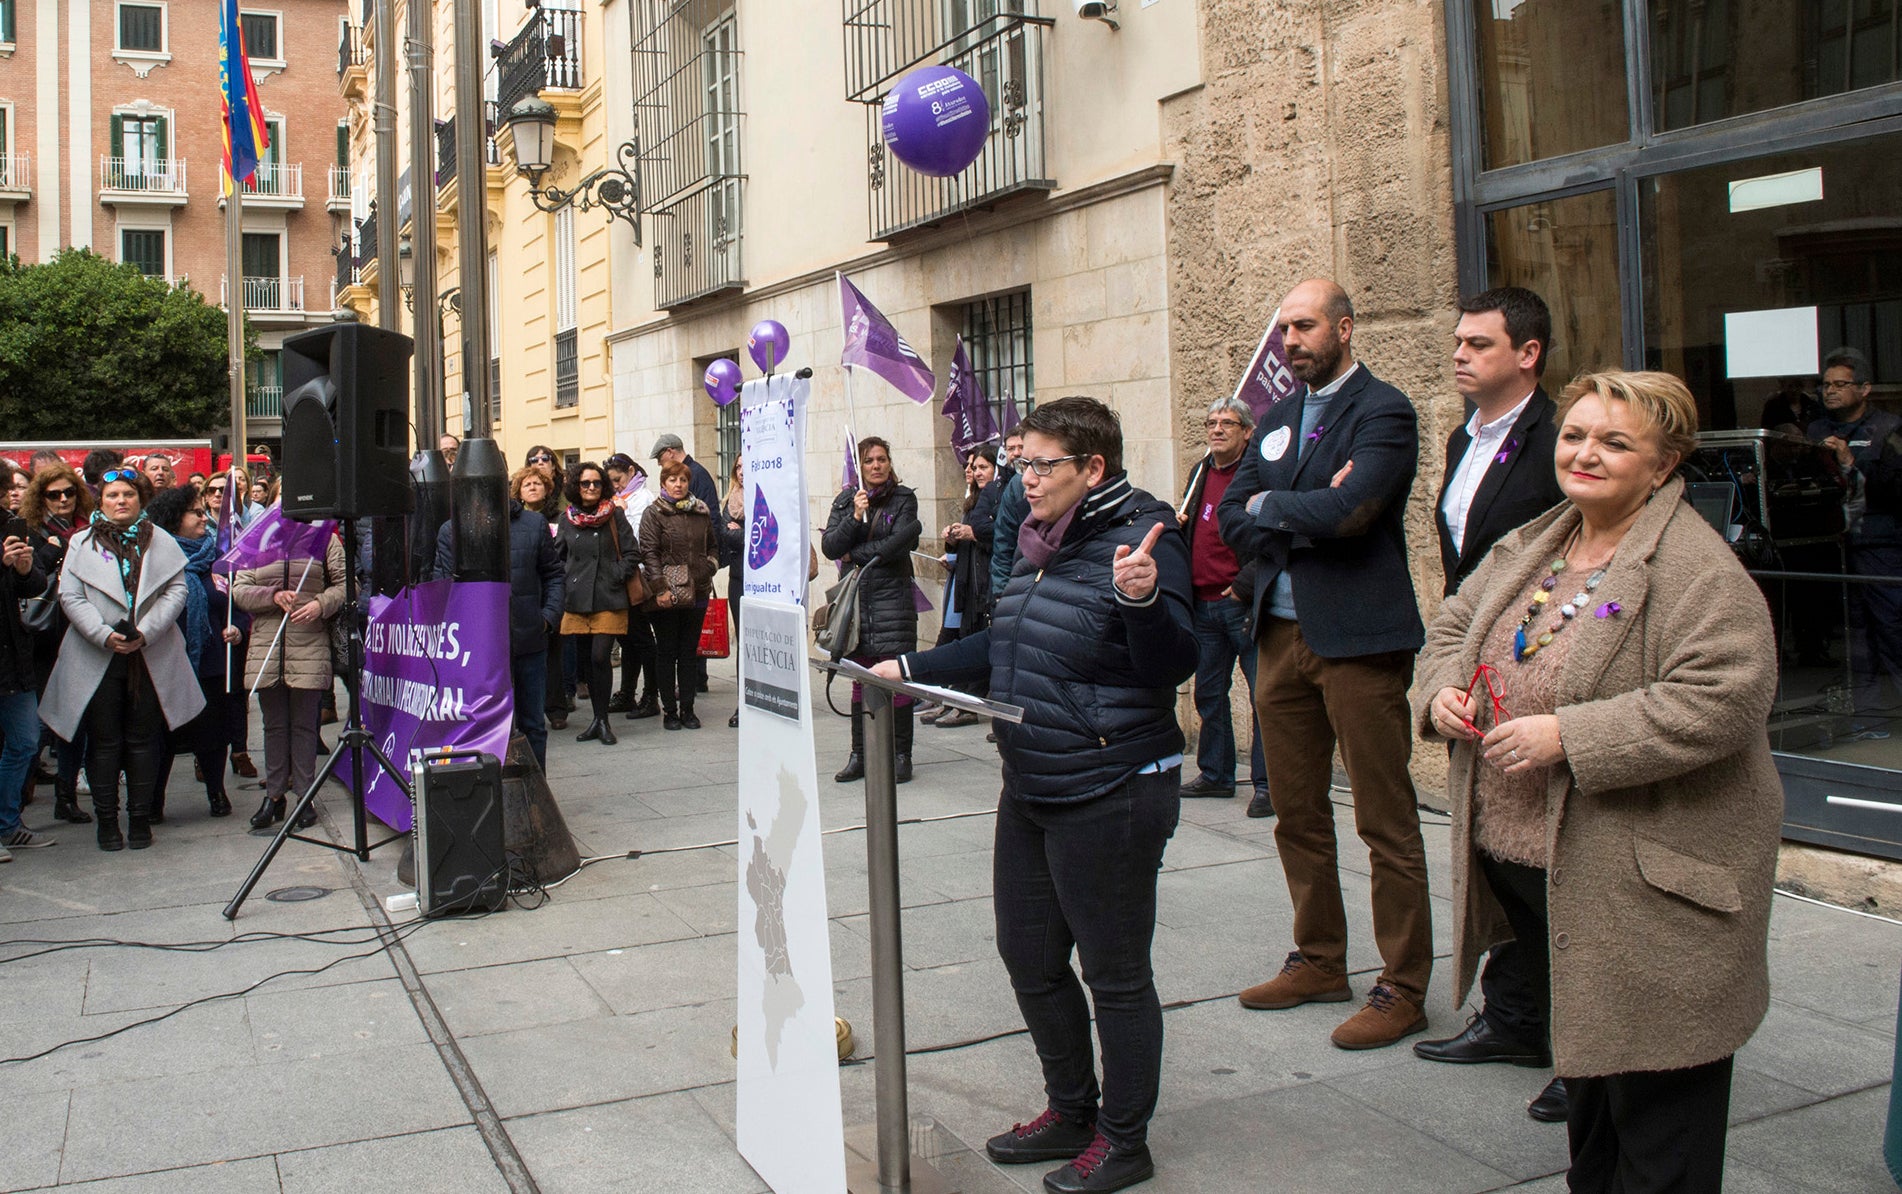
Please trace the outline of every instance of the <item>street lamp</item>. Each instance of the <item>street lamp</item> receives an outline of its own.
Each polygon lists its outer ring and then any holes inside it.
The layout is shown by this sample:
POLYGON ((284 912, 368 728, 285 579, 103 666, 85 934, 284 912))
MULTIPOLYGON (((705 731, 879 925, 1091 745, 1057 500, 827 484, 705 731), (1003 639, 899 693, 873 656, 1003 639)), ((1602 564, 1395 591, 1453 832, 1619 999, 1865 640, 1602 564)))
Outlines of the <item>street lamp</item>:
POLYGON ((623 219, 632 227, 635 243, 640 244, 640 191, 637 173, 639 151, 634 141, 625 142, 617 149, 621 165, 598 168, 569 190, 541 186, 541 180, 552 164, 557 117, 554 107, 533 95, 516 103, 507 115, 507 123, 513 134, 518 171, 528 181, 530 198, 538 210, 551 213, 572 205, 583 212, 600 206, 612 218, 623 219))
MULTIPOLYGON (((410 236, 406 233, 400 238, 398 252, 400 289, 406 310, 414 311, 414 280, 415 266, 410 236)), ((460 287, 451 287, 437 295, 439 321, 451 313, 461 315, 460 287)))

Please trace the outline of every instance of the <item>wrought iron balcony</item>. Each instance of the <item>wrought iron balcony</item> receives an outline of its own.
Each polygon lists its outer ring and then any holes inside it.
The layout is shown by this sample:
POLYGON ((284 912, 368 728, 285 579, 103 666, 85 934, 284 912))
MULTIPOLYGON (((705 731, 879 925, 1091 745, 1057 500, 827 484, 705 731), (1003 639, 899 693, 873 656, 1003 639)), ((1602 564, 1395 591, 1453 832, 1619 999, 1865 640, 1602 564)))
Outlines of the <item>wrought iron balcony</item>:
POLYGON ((151 202, 169 205, 181 205, 187 200, 186 163, 183 159, 130 158, 106 156, 101 158, 101 202, 151 202))
POLYGON ((457 168, 456 120, 452 116, 446 119, 438 120, 435 127, 437 158, 435 181, 437 188, 445 187, 455 179, 457 168))
MULTIPOLYGON (((1056 184, 1046 169, 1043 133, 1043 39, 1049 20, 1021 14, 1000 14, 951 39, 941 61, 978 79, 990 106, 990 130, 977 160, 958 174, 945 179, 923 175, 890 158, 882 141, 879 104, 867 105, 868 189, 871 239, 888 240, 908 230, 931 226, 954 216, 1022 193, 1054 190, 1056 184)), ((881 60, 869 58, 862 69, 867 80, 885 68, 881 60)))
POLYGON ((367 217, 358 223, 355 238, 355 263, 358 270, 377 259, 378 250, 377 231, 377 216, 376 203, 371 201, 367 217))
POLYGON ((282 401, 283 391, 281 386, 254 385, 246 388, 246 418, 257 419, 278 419, 282 417, 282 401))
POLYGON ((506 115, 517 101, 545 89, 579 89, 582 85, 581 33, 583 13, 576 11, 537 9, 500 54, 497 62, 498 84, 496 101, 501 113, 506 115))
POLYGON ((652 211, 654 232, 653 253, 657 307, 675 307, 723 290, 744 287, 743 251, 744 176, 708 178, 706 185, 652 211))
MULTIPOLYGON (((304 313, 305 309, 304 296, 304 278, 299 277, 246 277, 242 279, 242 294, 244 310, 251 313, 266 314, 304 313)), ((229 306, 229 277, 221 277, 220 305, 229 306)))

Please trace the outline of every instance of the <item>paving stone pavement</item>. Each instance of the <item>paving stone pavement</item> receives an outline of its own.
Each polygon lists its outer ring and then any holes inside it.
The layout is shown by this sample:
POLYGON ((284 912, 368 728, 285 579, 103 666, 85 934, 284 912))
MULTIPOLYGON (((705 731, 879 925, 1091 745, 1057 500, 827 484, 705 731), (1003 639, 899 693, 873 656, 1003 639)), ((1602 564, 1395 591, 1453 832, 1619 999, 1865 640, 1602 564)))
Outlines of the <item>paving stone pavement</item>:
MULTIPOLYGON (((705 846, 594 865, 558 888, 540 909, 412 926, 394 954, 378 949, 368 903, 396 892, 394 847, 366 863, 292 842, 233 924, 219 914, 264 846, 243 824, 260 793, 234 788, 235 817, 212 821, 181 766, 155 849, 104 855, 83 826, 48 826, 49 803, 30 806, 26 823, 62 839, 0 868, 0 1057, 16 1058, 176 1011, 165 1020, 0 1068, 9 1121, 0 1152, 0 1188, 132 1192, 667 1191, 747 1194, 765 1187, 733 1149, 734 857, 733 832, 732 666, 717 664, 697 734, 618 720, 615 748, 552 735, 550 781, 584 855, 705 846), (32 945, 31 941, 229 942, 196 951, 32 945), (265 894, 294 885, 329 889, 310 903, 274 903, 265 894)), ((1399 1048, 1349 1054, 1326 1042, 1342 1006, 1251 1014, 1231 996, 1271 972, 1289 945, 1290 915, 1269 821, 1246 820, 1243 799, 1189 801, 1164 863, 1155 954, 1167 1033, 1161 1102, 1152 1133, 1159 1191, 1563 1191, 1564 1128, 1533 1123, 1522 1110, 1547 1075, 1518 1068, 1435 1066, 1399 1048)), ((900 790, 901 816, 942 819, 901 828, 908 1038, 922 1052, 909 1063, 915 1147, 966 1194, 1038 1190, 1042 1167, 993 1168, 967 1146, 1041 1109, 1035 1060, 993 945, 989 841, 998 770, 983 730, 919 727, 916 781, 900 790)), ((1738 1060, 1726 1189, 1783 1192, 1892 1190, 1878 1150, 1892 1067, 1902 926, 1779 897, 1772 922, 1773 1010, 1738 1060)), ((847 735, 820 703, 819 761, 836 1002, 868 1052, 872 1033, 862 787, 830 783, 847 735)), ((1357 991, 1375 974, 1365 860, 1344 807, 1341 834, 1357 991)), ((849 1144, 869 1154, 874 1101, 872 1066, 853 1063, 840 1071, 849 1144)), ((1445 819, 1426 816, 1437 942, 1450 947, 1445 819)), ((1429 998, 1433 1033, 1450 1035, 1465 1021, 1439 987, 1429 998)), ((333 787, 325 798, 325 832, 346 832, 349 802, 333 787)))

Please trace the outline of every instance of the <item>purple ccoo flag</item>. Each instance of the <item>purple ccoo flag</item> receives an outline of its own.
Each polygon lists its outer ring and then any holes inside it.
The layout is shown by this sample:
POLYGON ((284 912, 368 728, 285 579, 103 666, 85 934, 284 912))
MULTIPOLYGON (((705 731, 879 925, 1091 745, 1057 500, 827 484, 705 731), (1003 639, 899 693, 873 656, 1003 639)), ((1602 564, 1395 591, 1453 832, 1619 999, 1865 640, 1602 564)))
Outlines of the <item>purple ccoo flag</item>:
POLYGON ((1303 387, 1289 369, 1284 340, 1279 324, 1278 308, 1271 320, 1254 357, 1233 395, 1247 404, 1259 423, 1275 403, 1300 391, 1303 387))
POLYGON ((915 403, 924 404, 930 402, 935 386, 935 376, 929 367, 886 319, 841 272, 839 278, 844 326, 843 365, 866 369, 882 377, 915 403))
POLYGON ((942 413, 954 423, 951 444, 960 457, 966 456, 978 445, 1000 439, 999 432, 989 402, 983 394, 960 335, 956 340, 942 413))
POLYGON ((855 447, 851 437, 850 429, 845 429, 845 449, 841 480, 841 488, 847 490, 857 490, 860 486, 856 464, 855 447))
POLYGON ((293 559, 324 559, 329 539, 335 534, 337 523, 331 519, 306 524, 289 519, 283 515, 281 505, 275 503, 265 514, 243 529, 213 566, 215 572, 233 573, 293 559))

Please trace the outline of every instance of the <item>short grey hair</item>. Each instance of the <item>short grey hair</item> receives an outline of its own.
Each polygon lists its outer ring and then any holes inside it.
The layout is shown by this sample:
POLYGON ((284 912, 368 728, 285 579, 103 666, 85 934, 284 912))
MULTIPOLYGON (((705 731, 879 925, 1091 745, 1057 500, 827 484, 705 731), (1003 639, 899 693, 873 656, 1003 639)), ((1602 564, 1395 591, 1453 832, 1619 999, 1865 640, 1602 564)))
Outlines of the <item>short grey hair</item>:
POLYGON ((1829 353, 1822 364, 1825 372, 1832 368, 1843 367, 1851 370, 1853 383, 1857 385, 1872 385, 1872 370, 1868 358, 1860 351, 1852 347, 1840 347, 1829 353))
POLYGON ((1246 430, 1252 430, 1256 422, 1255 416, 1251 408, 1237 397, 1231 395, 1219 398, 1210 404, 1207 414, 1210 419, 1223 412, 1231 413, 1238 417, 1246 430))

